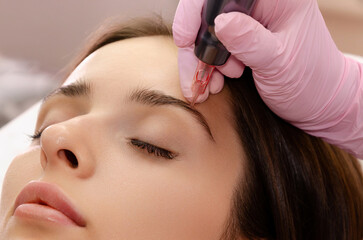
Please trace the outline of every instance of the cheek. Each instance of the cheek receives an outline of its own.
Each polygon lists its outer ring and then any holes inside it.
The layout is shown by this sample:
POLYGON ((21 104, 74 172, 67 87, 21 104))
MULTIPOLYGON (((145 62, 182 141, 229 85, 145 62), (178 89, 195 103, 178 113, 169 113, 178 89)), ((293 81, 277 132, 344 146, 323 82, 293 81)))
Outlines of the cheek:
POLYGON ((1 197, 1 202, 0 215, 2 219, 6 216, 11 209, 18 194, 29 181, 39 178, 41 174, 42 169, 40 163, 40 147, 32 147, 26 152, 14 158, 8 169, 4 179, 1 197))
MULTIPOLYGON (((122 161, 122 165, 105 168, 99 172, 99 176, 109 176, 101 181, 95 179, 93 188, 99 190, 95 195, 94 204, 98 203, 98 207, 90 212, 95 220, 92 225, 98 228, 97 232, 104 234, 116 234, 121 239, 217 239, 222 231, 224 223, 229 213, 231 196, 220 192, 210 183, 208 178, 203 178, 187 171, 183 164, 178 162, 162 163, 138 162, 134 158, 135 162, 122 161), (102 218, 98 216, 108 216, 102 218)), ((101 235, 104 240, 112 235, 101 235)))

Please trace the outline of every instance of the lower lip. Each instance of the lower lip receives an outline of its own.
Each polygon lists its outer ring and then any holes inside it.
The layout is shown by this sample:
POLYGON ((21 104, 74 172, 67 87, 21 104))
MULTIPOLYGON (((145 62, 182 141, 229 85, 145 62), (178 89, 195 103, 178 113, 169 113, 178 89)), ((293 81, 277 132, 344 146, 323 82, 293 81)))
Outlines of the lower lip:
POLYGON ((26 203, 28 204, 24 204, 20 205, 15 209, 14 216, 24 218, 50 222, 57 223, 63 225, 76 225, 74 221, 69 218, 61 212, 48 206, 39 204, 31 203, 26 203))

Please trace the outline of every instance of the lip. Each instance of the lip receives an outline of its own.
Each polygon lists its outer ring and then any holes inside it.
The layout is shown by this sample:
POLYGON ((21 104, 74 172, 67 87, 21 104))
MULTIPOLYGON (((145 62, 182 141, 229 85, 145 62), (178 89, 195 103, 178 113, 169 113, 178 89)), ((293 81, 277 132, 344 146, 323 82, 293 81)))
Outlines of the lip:
POLYGON ((76 209, 72 203, 65 195, 58 186, 53 184, 39 181, 31 181, 26 185, 16 198, 15 202, 13 215, 17 216, 21 216, 32 217, 38 219, 43 219, 55 222, 66 224, 75 224, 81 227, 86 227, 86 222, 83 217, 76 209), (54 216, 46 216, 47 214, 54 216), (44 213, 45 217, 41 214, 44 213))

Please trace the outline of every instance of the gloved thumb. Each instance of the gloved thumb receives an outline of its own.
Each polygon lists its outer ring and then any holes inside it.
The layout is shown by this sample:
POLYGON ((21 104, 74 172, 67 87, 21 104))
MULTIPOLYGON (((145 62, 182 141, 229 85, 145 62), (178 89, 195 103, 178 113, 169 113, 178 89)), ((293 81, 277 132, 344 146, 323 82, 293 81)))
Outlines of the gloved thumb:
POLYGON ((215 19, 215 32, 217 37, 231 54, 247 66, 251 67, 254 71, 254 73, 265 73, 277 67, 270 63, 276 62, 276 61, 282 49, 282 44, 276 35, 267 29, 257 21, 251 17, 245 14, 237 12, 232 12, 221 14, 215 19))

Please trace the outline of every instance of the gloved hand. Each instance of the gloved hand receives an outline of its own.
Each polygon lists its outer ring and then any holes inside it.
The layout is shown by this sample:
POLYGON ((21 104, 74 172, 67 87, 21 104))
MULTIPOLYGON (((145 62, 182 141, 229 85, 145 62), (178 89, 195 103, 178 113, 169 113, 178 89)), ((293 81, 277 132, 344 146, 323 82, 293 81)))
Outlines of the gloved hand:
MULTIPOLYGON (((252 68, 256 86, 263 100, 278 115, 298 127, 313 135, 320 137, 349 151, 362 158, 363 150, 363 65, 346 57, 338 50, 329 33, 319 10, 316 0, 258 0, 251 17, 241 13, 233 12, 219 15, 215 20, 215 31, 218 38, 232 55, 225 65, 217 68, 211 79, 209 88, 196 102, 201 102, 207 99, 209 93, 218 93, 223 87, 223 75, 231 77, 238 77, 243 73, 244 64, 252 68)), ((173 24, 174 41, 180 49, 178 57, 181 86, 184 95, 189 101, 192 94, 191 89, 193 75, 197 64, 197 59, 193 52, 194 44, 201 22, 201 13, 204 0, 180 0, 173 24)))

